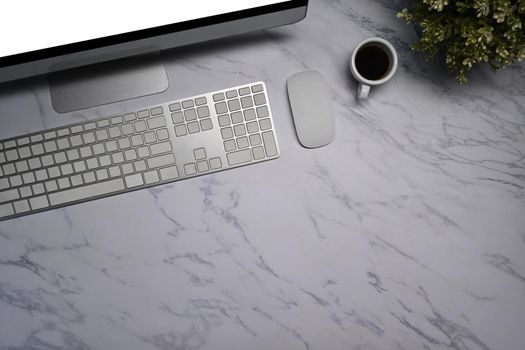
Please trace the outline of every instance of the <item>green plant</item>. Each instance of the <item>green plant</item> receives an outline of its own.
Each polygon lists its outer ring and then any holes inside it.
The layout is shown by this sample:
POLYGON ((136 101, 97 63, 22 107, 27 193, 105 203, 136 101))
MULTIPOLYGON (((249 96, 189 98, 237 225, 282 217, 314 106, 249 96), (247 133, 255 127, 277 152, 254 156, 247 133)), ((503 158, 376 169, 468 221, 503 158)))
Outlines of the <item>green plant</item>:
POLYGON ((444 56, 448 68, 457 74, 457 79, 461 84, 467 81, 465 74, 473 65, 487 61, 494 70, 500 69, 525 58, 525 0, 466 0, 462 1, 444 0, 413 0, 413 6, 398 13, 398 17, 403 19, 408 23, 415 23, 421 27, 422 32, 421 40, 412 45, 412 49, 426 53, 428 59, 444 56))

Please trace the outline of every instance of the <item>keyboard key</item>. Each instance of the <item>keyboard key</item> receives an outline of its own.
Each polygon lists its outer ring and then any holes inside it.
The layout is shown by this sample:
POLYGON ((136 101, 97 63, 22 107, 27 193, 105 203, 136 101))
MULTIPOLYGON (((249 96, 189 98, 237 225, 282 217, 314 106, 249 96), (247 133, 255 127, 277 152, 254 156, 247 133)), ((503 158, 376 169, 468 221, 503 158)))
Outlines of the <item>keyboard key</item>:
POLYGON ((178 102, 170 105, 169 106, 170 112, 172 112, 179 111, 181 108, 181 104, 178 102))
POLYGON ((232 123, 237 124, 242 123, 243 121, 243 114, 240 112, 233 112, 235 113, 231 113, 231 117, 232 123))
POLYGON ((93 123, 84 124, 84 130, 92 130, 96 129, 96 124, 92 122, 93 123))
POLYGON ((22 176, 22 178, 24 182, 24 184, 31 184, 35 182, 36 181, 35 177, 33 173, 24 173, 22 176))
POLYGON ((208 162, 206 161, 199 161, 201 162, 197 162, 197 169, 199 173, 205 172, 209 170, 208 162))
POLYGON ((243 123, 239 125, 235 125, 234 128, 234 132, 236 137, 242 136, 246 134, 246 129, 243 123))
POLYGON ((138 148, 138 155, 140 158, 144 158, 149 156, 150 155, 149 148, 146 146, 138 148))
POLYGON ((49 195, 49 202, 53 205, 59 205, 71 202, 94 197, 108 194, 123 190, 125 189, 124 184, 122 179, 118 178, 109 181, 101 182, 86 186, 71 189, 66 191, 56 192, 49 195))
POLYGON ((118 149, 117 142, 112 140, 106 142, 105 145, 107 152, 113 152, 117 150, 118 149))
POLYGON ((138 118, 145 118, 149 116, 150 114, 148 110, 142 110, 137 113, 138 118))
POLYGON ((233 137, 233 131, 231 127, 221 128, 221 134, 223 138, 224 139, 228 139, 233 137))
POLYGON ((7 161, 14 161, 19 159, 18 153, 16 149, 12 149, 5 152, 5 154, 7 161))
POLYGON ((145 143, 141 135, 133 135, 131 138, 131 142, 134 147, 139 146, 145 143))
POLYGON ((94 172, 87 172, 82 175, 85 183, 91 183, 95 182, 95 176, 94 172))
POLYGON ((264 131, 268 130, 272 128, 271 122, 269 118, 266 118, 259 121, 260 128, 263 132, 264 131))
POLYGON ((265 157, 264 150, 262 146, 257 146, 252 149, 254 160, 257 160, 262 159, 265 157))
POLYGON ((95 155, 99 155, 105 153, 105 150, 103 144, 96 144, 92 146, 93 148, 93 152, 95 155))
POLYGON ((14 200, 21 198, 17 189, 10 189, 12 190, 2 191, 0 193, 0 203, 8 202, 14 200))
POLYGON ((114 177, 121 176, 121 172, 120 167, 116 166, 109 168, 109 171, 110 177, 114 177))
POLYGON ((44 149, 42 144, 36 144, 31 146, 31 150, 33 155, 40 155, 44 153, 44 149))
POLYGON ((39 183, 32 186, 33 193, 36 195, 39 195, 45 192, 45 190, 44 185, 39 183))
POLYGON ((119 126, 116 126, 109 128, 109 134, 111 138, 116 138, 122 135, 121 131, 119 126))
MULTIPOLYGON (((70 187, 71 187, 71 185, 69 179, 70 178, 61 178, 57 180, 58 185, 59 189, 66 189, 70 187)), ((84 176, 86 175, 85 173, 84 176)))
POLYGON ((70 147, 70 144, 68 138, 62 138, 57 140, 57 144, 59 149, 62 150, 66 149, 70 147))
POLYGON ((241 102, 242 108, 248 108, 253 107, 253 100, 251 96, 246 96, 242 98, 241 97, 241 102))
POLYGON ((239 95, 242 96, 249 95, 250 93, 250 88, 246 87, 239 89, 239 95))
POLYGON ((102 181, 108 179, 109 177, 108 171, 105 169, 100 169, 95 172, 97 180, 100 181, 102 181))
MULTIPOLYGON (((99 142, 107 140, 109 137, 108 133, 106 129, 96 130, 96 137, 99 142)), ((60 149, 60 144, 59 147, 60 149)))
POLYGON ((202 160, 206 158, 206 152, 204 148, 197 148, 199 149, 194 149, 193 152, 195 160, 202 160))
POLYGON ((164 140, 169 139, 169 134, 167 129, 159 129, 161 130, 157 130, 157 137, 159 141, 160 141, 164 140))
POLYGON ((55 131, 50 131, 52 132, 48 132, 44 133, 44 139, 48 140, 49 139, 56 138, 57 135, 55 131))
MULTIPOLYGON (((22 213, 26 212, 30 210, 29 202, 26 200, 19 200, 21 201, 14 202, 13 205, 16 213, 22 213)), ((1 217, 1 213, 0 215, 1 217)))
POLYGON ((36 134, 38 135, 34 135, 30 137, 30 139, 32 143, 41 142, 43 140, 43 136, 40 134, 36 134))
POLYGON ((245 121, 251 121, 256 119, 255 109, 249 109, 244 111, 244 117, 245 121))
POLYGON ((227 153, 227 159, 230 166, 232 166, 248 162, 252 160, 251 152, 250 149, 245 149, 240 151, 229 153, 227 153))
POLYGON ((28 160, 28 163, 29 167, 31 170, 40 168, 42 165, 39 158, 35 158, 28 160))
POLYGON ((16 175, 11 177, 10 176, 9 180, 11 184, 11 187, 16 187, 22 185, 22 177, 20 175, 16 175))
POLYGON ((225 114, 227 115, 222 115, 218 117, 219 126, 224 127, 230 125, 230 119, 229 115, 225 114))
MULTIPOLYGON (((28 137, 24 137, 17 140, 18 147, 19 146, 21 146, 29 144, 30 142, 28 137)), ((0 144, 1 146, 1 142, 0 144)))
MULTIPOLYGON (((37 170, 35 173, 36 180, 39 181, 43 181, 48 179, 48 176, 46 170, 42 169, 41 170, 37 170)), ((70 164, 69 166, 71 166, 70 164)))
POLYGON ((71 182, 72 186, 79 186, 83 184, 84 184, 84 182, 81 175, 75 175, 71 177, 71 182))
POLYGON ((144 177, 146 184, 156 183, 160 181, 158 173, 156 170, 152 170, 154 171, 151 171, 144 173, 144 177))
POLYGON ((182 102, 182 107, 185 109, 190 108, 194 106, 194 104, 193 100, 187 100, 182 102))
POLYGON ((31 186, 27 186, 19 188, 20 197, 23 198, 29 197, 33 195, 32 191, 31 186))
POLYGON ((20 158, 27 158, 31 157, 31 152, 29 147, 25 146, 26 147, 22 147, 18 150, 20 158))
POLYGON ((150 130, 153 129, 157 128, 164 127, 166 126, 166 122, 164 117, 162 115, 161 117, 157 117, 148 119, 148 127, 150 130))
POLYGON ((197 108, 197 113, 199 118, 206 118, 210 116, 210 112, 208 107, 206 106, 202 106, 197 108))
POLYGON ((144 139, 146 143, 151 143, 156 141, 156 139, 155 132, 148 132, 144 134, 144 139))
POLYGON ((255 133, 259 131, 258 123, 253 121, 252 122, 248 122, 246 125, 248 133, 253 134, 251 133, 255 133))
POLYGON ((74 163, 73 162, 73 166, 76 173, 82 172, 86 170, 86 166, 84 161, 78 161, 74 163))
POLYGON ((131 174, 134 172, 132 164, 124 164, 120 167, 122 168, 122 173, 126 175, 131 174))
POLYGON ((241 149, 249 147, 249 145, 248 138, 244 136, 237 139, 237 145, 239 149, 241 149))
POLYGON ((16 214, 15 213, 11 204, 9 203, 5 204, 1 204, 0 207, 0 218, 12 215, 16 214))
POLYGON ((15 166, 17 170, 17 172, 21 173, 29 170, 29 167, 27 161, 23 160, 16 163, 15 166))
MULTIPOLYGON (((70 128, 71 133, 79 133, 83 131, 83 126, 81 125, 75 125, 70 128)), ((34 142, 33 139, 32 142, 34 142)))
POLYGON ((262 106, 257 108, 257 116, 260 118, 264 118, 269 116, 268 106, 262 106))
POLYGON ((101 128, 109 126, 110 124, 108 119, 102 119, 104 120, 99 120, 97 123, 98 127, 102 127, 101 128))
POLYGON ((198 133, 200 130, 199 123, 195 121, 187 124, 188 132, 191 134, 198 133))
POLYGON ((177 168, 174 166, 172 167, 160 169, 160 175, 161 179, 165 181, 168 180, 175 179, 179 176, 177 168))
POLYGON ((55 154, 54 155, 54 159, 56 164, 60 164, 65 162, 67 161, 66 154, 64 152, 60 152, 55 154))
POLYGON ((236 144, 234 140, 227 140, 225 141, 224 142, 224 148, 226 152, 236 151, 236 144))
POLYGON ((236 90, 231 90, 226 92, 226 97, 229 99, 234 98, 238 96, 236 90))
POLYGON ((226 98, 225 97, 223 93, 216 93, 218 94, 214 94, 213 97, 214 102, 217 102, 222 101, 226 98))
POLYGON ((93 132, 89 132, 82 135, 84 142, 84 144, 88 144, 95 143, 96 141, 95 136, 93 132))
POLYGON ((266 152, 267 156, 270 157, 276 156, 278 154, 276 145, 273 133, 273 131, 267 131, 262 134, 263 142, 264 140, 264 145, 266 152))
MULTIPOLYGON (((133 125, 130 123, 125 123, 127 124, 123 124, 121 127, 123 135, 130 135, 134 133, 133 125)), ((160 117, 160 119, 164 120, 164 118, 160 117)), ((155 118, 153 119, 157 119, 159 118, 155 118)))
POLYGON ((122 152, 116 152, 111 155, 114 164, 119 164, 124 162, 124 157, 122 152))
POLYGON ((206 97, 200 97, 196 99, 195 100, 195 104, 198 106, 204 105, 208 102, 207 101, 206 97))
POLYGON ((239 99, 228 100, 228 107, 230 111, 236 111, 241 109, 240 103, 239 99))
POLYGON ((9 140, 11 141, 6 141, 4 144, 5 149, 13 148, 16 147, 16 143, 15 140, 9 140))
POLYGON ((124 121, 128 121, 126 122, 132 121, 138 118, 136 117, 135 113, 129 113, 124 115, 124 121))
POLYGON ((166 154, 164 155, 147 159, 148 167, 151 168, 157 168, 169 165, 175 164, 175 158, 173 154, 166 154))
POLYGON ((155 107, 157 108, 152 108, 151 111, 151 115, 154 116, 163 114, 163 110, 162 107, 155 107))
POLYGON ((58 188, 58 186, 55 180, 51 180, 46 182, 45 185, 47 192, 51 192, 57 190, 58 188))
POLYGON ((35 210, 42 209, 49 206, 49 204, 48 200, 46 196, 39 196, 41 197, 36 197, 32 198, 29 200, 32 210, 35 210))
POLYGON ((228 112, 227 106, 225 102, 220 102, 215 104, 215 109, 217 114, 224 114, 228 112))
MULTIPOLYGON (((70 137, 70 142, 71 146, 76 147, 77 147, 83 144, 83 143, 82 139, 80 135, 74 135, 70 137)), ((36 154, 34 151, 33 149, 33 153, 36 154)))
POLYGON ((91 148, 92 147, 86 146, 81 148, 80 149, 80 154, 82 158, 84 158, 91 157, 93 154, 91 148))
POLYGON ((202 130, 205 131, 212 130, 213 128, 213 124, 210 118, 206 119, 204 119, 200 121, 200 125, 202 130))
POLYGON ((136 149, 129 149, 131 150, 126 150, 124 153, 125 159, 128 161, 132 161, 137 159, 137 154, 135 150, 136 149))
POLYGON ((105 167, 111 165, 111 160, 109 155, 104 155, 99 158, 99 162, 101 167, 105 167))
POLYGON ((213 170, 220 169, 222 167, 222 163, 220 158, 217 157, 215 158, 210 159, 209 164, 210 162, 210 168, 213 170))
POLYGON ((188 109, 190 110, 185 110, 184 113, 185 119, 187 122, 196 120, 197 119, 197 115, 195 109, 188 109))
POLYGON ((251 88, 253 93, 255 93, 263 91, 263 86, 262 84, 258 84, 258 85, 251 86, 253 87, 251 88))
POLYGON ((147 169, 146 164, 144 160, 141 160, 134 163, 135 171, 138 172, 142 172, 146 170, 147 169))
POLYGON ((125 137, 127 138, 122 138, 118 140, 118 142, 120 149, 124 149, 132 147, 131 146, 131 144, 129 138, 125 137))
POLYGON ((184 170, 186 175, 192 175, 196 173, 197 171, 194 163, 189 163, 184 165, 184 170))
POLYGON ((170 141, 166 141, 161 143, 151 145, 150 149, 152 155, 155 155, 168 152, 171 152, 172 150, 171 142, 170 141))
POLYGON ((184 117, 182 112, 176 112, 171 114, 173 124, 179 124, 184 122, 184 117))
POLYGON ((135 130, 138 132, 143 132, 147 130, 147 128, 146 124, 144 120, 138 120, 140 121, 136 121, 134 125, 135 125, 135 130))
POLYGON ((130 175, 125 177, 126 184, 128 188, 131 188, 143 185, 144 183, 141 174, 133 174, 135 175, 130 175))

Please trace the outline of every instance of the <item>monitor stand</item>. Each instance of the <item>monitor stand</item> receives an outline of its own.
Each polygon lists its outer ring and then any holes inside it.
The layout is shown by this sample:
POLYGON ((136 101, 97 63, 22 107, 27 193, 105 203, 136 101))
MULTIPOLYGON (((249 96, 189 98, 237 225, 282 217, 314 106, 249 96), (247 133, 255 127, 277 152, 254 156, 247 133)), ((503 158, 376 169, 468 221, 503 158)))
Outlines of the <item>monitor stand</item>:
POLYGON ((82 109, 159 93, 166 91, 170 85, 165 67, 160 58, 160 54, 154 54, 129 58, 53 73, 49 75, 49 82, 52 104, 55 110, 60 113, 65 113, 82 109))

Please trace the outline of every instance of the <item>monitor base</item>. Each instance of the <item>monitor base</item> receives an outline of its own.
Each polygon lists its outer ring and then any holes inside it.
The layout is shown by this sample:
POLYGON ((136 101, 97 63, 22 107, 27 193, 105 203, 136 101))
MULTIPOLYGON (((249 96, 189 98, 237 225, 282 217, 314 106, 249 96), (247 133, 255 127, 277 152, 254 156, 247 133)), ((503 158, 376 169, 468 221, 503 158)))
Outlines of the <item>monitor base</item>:
POLYGON ((65 113, 87 108, 159 93, 166 91, 169 86, 168 76, 159 54, 128 58, 49 74, 49 86, 53 108, 59 113, 65 113))

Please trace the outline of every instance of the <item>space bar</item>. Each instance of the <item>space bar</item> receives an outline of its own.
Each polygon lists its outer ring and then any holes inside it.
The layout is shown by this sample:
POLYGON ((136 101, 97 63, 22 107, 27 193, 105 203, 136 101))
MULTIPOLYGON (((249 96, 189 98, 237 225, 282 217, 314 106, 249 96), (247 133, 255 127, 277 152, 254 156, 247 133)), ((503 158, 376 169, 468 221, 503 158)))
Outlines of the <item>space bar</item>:
POLYGON ((122 179, 119 178, 112 180, 98 183, 87 186, 80 187, 64 191, 58 192, 53 193, 48 195, 50 204, 53 205, 58 205, 91 198, 107 194, 125 189, 124 184, 122 179))

